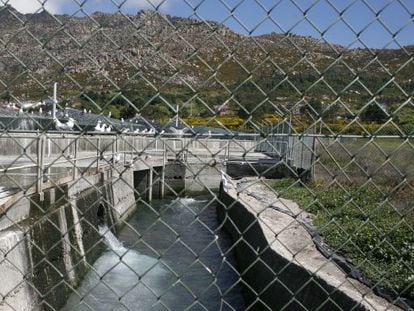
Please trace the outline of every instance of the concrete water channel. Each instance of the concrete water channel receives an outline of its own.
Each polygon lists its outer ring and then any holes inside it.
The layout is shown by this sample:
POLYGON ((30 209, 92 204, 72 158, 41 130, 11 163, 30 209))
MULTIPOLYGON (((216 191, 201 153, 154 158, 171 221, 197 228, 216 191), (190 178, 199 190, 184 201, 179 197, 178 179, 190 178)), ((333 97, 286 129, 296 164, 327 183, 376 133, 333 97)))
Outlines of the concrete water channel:
POLYGON ((77 136, 72 134, 19 134, 2 135, 0 194, 0 310, 242 310, 246 307, 255 310, 278 310, 289 305, 295 310, 315 309, 326 310, 395 310, 399 309, 377 296, 370 289, 349 277, 337 266, 319 252, 304 224, 303 211, 293 202, 282 199, 262 185, 257 175, 277 178, 300 174, 304 176, 302 167, 295 167, 256 151, 254 140, 220 139, 169 138, 120 135, 77 136), (242 177, 254 176, 253 180, 242 177))
MULTIPOLYGON (((178 256, 174 262, 179 266, 167 268, 161 260, 158 271, 164 271, 167 283, 163 290, 172 293, 179 288, 176 277, 184 270, 194 254, 201 257, 187 268, 196 275, 188 288, 190 294, 178 291, 178 300, 171 298, 166 292, 167 301, 173 300, 182 301, 182 307, 194 296, 201 298, 200 291, 208 289, 212 279, 211 290, 205 293, 203 303, 211 293, 210 309, 215 310, 218 305, 224 306, 234 304, 233 309, 240 309, 242 304, 237 286, 232 286, 236 271, 223 260, 228 240, 216 230, 215 204, 211 203, 206 210, 196 201, 185 199, 148 205, 154 198, 172 197, 184 198, 186 192, 208 193, 213 199, 220 183, 220 171, 225 169, 225 161, 239 159, 255 161, 268 156, 254 152, 254 141, 199 140, 167 138, 157 139, 152 137, 103 135, 99 136, 84 136, 53 134, 12 134, 2 136, 1 179, 3 197, 0 202, 0 272, 6 281, 0 285, 0 310, 32 310, 53 308, 57 310, 74 301, 74 291, 87 288, 93 277, 94 264, 99 266, 109 253, 118 257, 119 249, 111 248, 109 234, 115 234, 129 247, 124 259, 129 260, 134 253, 136 261, 131 272, 136 275, 142 272, 152 254, 148 254, 135 243, 149 239, 122 238, 132 226, 134 232, 142 231, 152 218, 145 212, 145 206, 163 210, 158 213, 161 223, 173 228, 183 236, 190 234, 193 239, 173 244, 169 253, 178 256), (200 212, 199 226, 186 226, 179 222, 200 212), (193 247, 198 239, 200 245, 189 254, 183 252, 182 247, 187 244, 193 247), (212 247, 205 251, 207 262, 203 259, 201 248, 205 242, 212 247), (109 228, 106 233, 100 229, 103 225, 109 228), (228 302, 220 296, 228 295, 228 302), (177 210, 177 204, 185 207, 177 210), (177 214, 171 215, 173 209, 177 214)), ((174 241, 174 236, 169 231, 151 237, 153 252, 162 252, 162 241, 174 241)), ((153 297, 148 296, 144 301, 152 301, 153 297)), ((187 272, 185 284, 191 276, 187 272)), ((169 254, 164 254, 166 260, 171 258, 169 254)), ((231 252, 225 255, 231 259, 231 252)), ((142 287, 138 286, 132 293, 142 287)))

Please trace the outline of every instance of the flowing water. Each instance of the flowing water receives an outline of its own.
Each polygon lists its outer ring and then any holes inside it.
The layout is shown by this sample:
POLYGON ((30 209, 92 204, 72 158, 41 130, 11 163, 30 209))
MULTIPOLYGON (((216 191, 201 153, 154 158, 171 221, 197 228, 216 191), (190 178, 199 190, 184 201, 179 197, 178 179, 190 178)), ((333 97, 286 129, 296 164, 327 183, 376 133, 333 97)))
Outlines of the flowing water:
POLYGON ((130 218, 117 237, 105 226, 98 228, 108 248, 95 263, 77 290, 77 294, 73 294, 63 310, 170 310, 174 311, 185 310, 244 310, 243 301, 238 283, 238 276, 234 259, 229 249, 231 245, 230 237, 224 232, 219 230, 216 215, 216 201, 210 197, 183 198, 172 201, 155 201, 151 206, 140 204, 136 213, 130 218))
POLYGON ((10 191, 6 188, 2 186, 0 186, 0 199, 7 197, 10 195, 10 191))

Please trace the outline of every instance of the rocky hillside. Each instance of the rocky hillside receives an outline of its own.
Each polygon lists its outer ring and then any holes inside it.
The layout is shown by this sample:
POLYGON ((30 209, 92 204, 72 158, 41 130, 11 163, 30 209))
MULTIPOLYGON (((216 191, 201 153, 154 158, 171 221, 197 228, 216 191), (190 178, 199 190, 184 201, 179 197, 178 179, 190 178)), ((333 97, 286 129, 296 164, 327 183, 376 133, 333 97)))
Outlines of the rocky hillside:
POLYGON ((277 110, 281 101, 291 107, 302 98, 315 98, 325 104, 339 98, 344 102, 343 106, 359 107, 374 94, 389 106, 395 106, 412 92, 414 86, 411 81, 414 65, 412 59, 414 47, 406 47, 396 50, 348 49, 312 38, 293 35, 270 34, 256 37, 243 36, 217 23, 168 16, 151 11, 142 11, 135 15, 96 13, 90 16, 78 17, 63 15, 52 16, 45 12, 23 15, 9 6, 0 7, 0 76, 7 88, 1 82, 0 93, 3 97, 12 96, 20 98, 40 98, 48 95, 53 81, 59 80, 64 96, 74 102, 81 100, 100 105, 114 97, 123 102, 129 99, 137 106, 143 105, 154 97, 152 104, 160 103, 179 104, 194 101, 202 109, 223 104, 230 98, 227 104, 239 111, 251 111, 259 102, 267 101, 263 111, 277 110))

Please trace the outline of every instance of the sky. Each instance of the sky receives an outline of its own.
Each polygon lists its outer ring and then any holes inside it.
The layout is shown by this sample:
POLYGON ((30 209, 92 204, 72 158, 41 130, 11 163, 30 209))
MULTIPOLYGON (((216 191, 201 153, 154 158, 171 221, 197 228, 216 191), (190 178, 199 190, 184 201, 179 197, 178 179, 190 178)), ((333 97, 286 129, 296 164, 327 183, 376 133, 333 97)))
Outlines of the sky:
POLYGON ((293 33, 312 37, 353 48, 358 47, 381 48, 399 48, 405 45, 414 45, 414 0, 264 0, 95 0, 0 0, 1 2, 10 4, 23 13, 32 13, 42 9, 42 2, 45 9, 55 14, 81 15, 85 13, 90 14, 96 11, 113 12, 119 11, 130 14, 135 14, 142 9, 155 9, 176 16, 217 21, 240 33, 248 35, 259 35, 272 32, 281 33, 293 33))

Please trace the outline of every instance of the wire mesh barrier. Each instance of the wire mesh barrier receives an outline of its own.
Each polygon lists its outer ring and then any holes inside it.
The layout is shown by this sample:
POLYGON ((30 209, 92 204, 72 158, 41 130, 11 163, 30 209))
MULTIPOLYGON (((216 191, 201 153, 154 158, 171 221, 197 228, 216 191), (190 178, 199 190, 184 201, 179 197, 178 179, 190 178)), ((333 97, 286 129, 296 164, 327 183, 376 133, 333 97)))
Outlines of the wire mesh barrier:
POLYGON ((414 56, 413 52, 414 8, 412 1, 256 0, 149 0, 145 1, 85 0, 0 0, 0 277, 0 310, 412 310, 414 306, 414 208, 413 204, 414 56))

